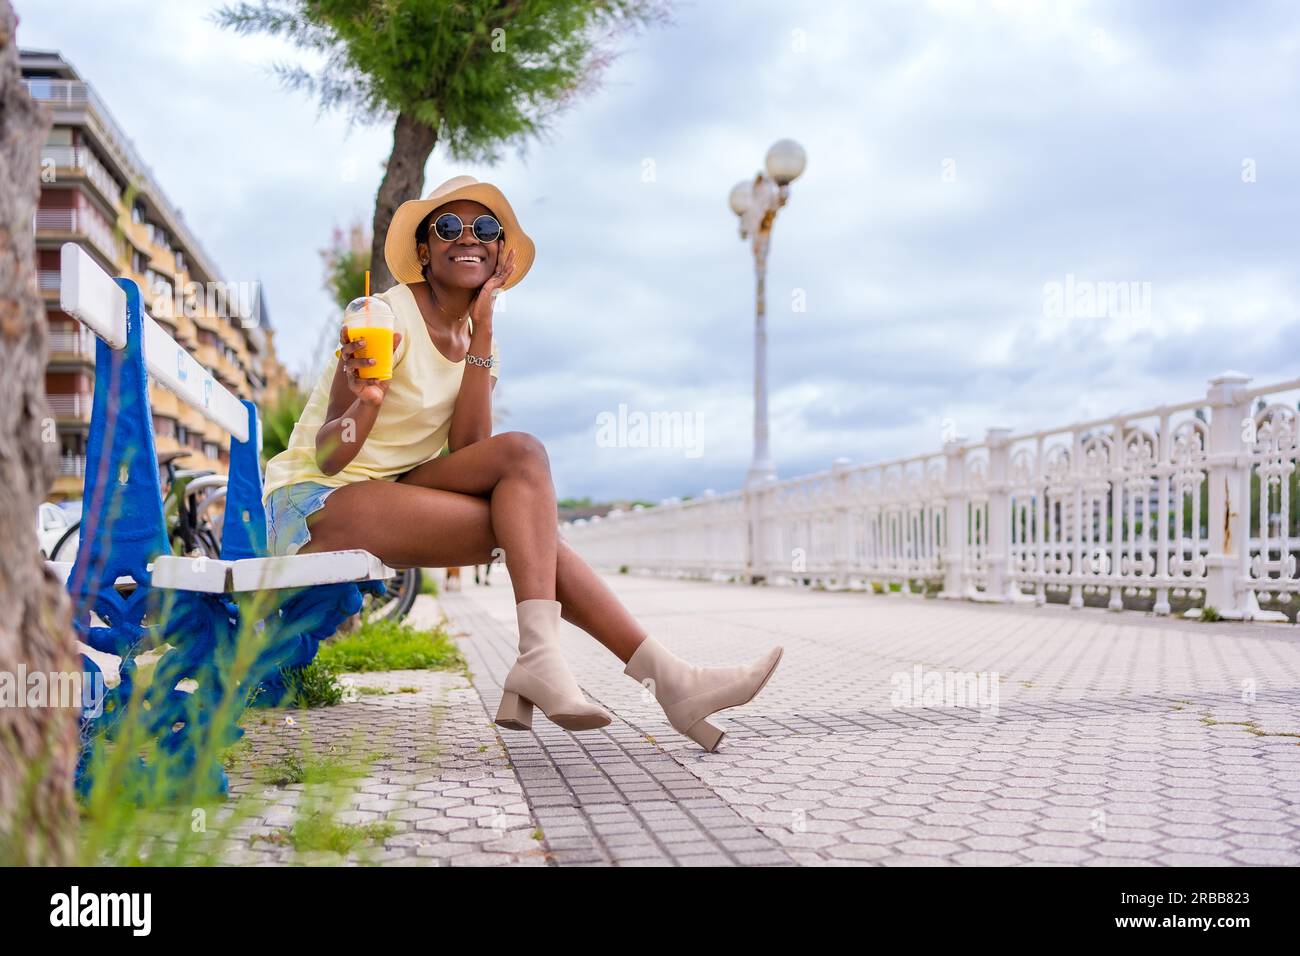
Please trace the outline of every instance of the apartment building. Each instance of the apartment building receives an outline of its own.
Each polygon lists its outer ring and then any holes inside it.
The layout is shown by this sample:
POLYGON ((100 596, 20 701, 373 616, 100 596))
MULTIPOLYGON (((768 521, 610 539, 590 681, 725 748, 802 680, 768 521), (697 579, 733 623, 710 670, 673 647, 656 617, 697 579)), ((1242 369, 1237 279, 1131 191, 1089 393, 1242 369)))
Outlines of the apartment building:
MULTIPOLYGON (((287 382, 287 375, 275 356, 274 336, 260 286, 251 281, 242 285, 226 282, 95 91, 57 51, 24 50, 19 59, 29 94, 52 110, 53 126, 41 154, 41 196, 35 217, 38 281, 49 323, 49 354, 45 383, 60 442, 59 475, 50 497, 56 500, 80 497, 93 390, 95 345, 93 335, 59 308, 59 249, 68 240, 80 244, 109 274, 130 277, 140 285, 146 309, 234 394, 261 403, 287 382)), ((150 383, 150 394, 158 453, 185 449, 184 467, 227 470, 230 436, 156 383, 150 383)))

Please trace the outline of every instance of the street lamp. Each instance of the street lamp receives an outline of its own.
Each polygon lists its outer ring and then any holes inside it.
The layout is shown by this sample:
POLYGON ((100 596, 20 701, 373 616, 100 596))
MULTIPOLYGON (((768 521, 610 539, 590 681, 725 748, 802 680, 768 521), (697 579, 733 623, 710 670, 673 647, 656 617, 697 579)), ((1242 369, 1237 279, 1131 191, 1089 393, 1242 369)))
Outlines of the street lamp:
POLYGON ((803 172, 807 161, 804 149, 794 140, 784 139, 772 144, 765 157, 765 170, 758 173, 752 181, 742 181, 732 188, 729 199, 731 209, 740 219, 740 238, 749 240, 754 256, 756 284, 755 321, 754 431, 754 457, 746 482, 747 487, 775 477, 775 467, 770 453, 767 403, 765 288, 766 263, 772 227, 777 212, 787 201, 789 184, 803 172))

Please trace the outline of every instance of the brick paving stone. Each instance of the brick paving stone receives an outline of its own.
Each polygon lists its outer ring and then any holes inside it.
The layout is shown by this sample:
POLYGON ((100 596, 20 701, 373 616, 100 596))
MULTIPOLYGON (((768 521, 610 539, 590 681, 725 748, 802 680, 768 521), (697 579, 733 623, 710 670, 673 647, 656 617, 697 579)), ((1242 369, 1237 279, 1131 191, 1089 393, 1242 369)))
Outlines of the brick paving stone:
MULTIPOLYGON (((616 716, 615 722, 602 730, 570 735, 538 714, 531 732, 502 732, 501 736, 553 863, 560 865, 706 865, 737 865, 745 853, 751 865, 788 865, 791 861, 777 841, 734 811, 709 783, 650 734, 616 716), (728 828, 738 836, 718 837, 713 831, 728 828)), ((443 595, 440 602, 470 666, 471 677, 487 712, 494 712, 501 695, 501 682, 515 658, 517 642, 510 591, 494 586, 491 596, 510 618, 502 622, 474 597, 487 595, 489 588, 443 595)), ((635 682, 628 681, 633 693, 641 693, 635 682)))
MULTIPOLYGON (((555 864, 632 864, 608 842, 643 834, 638 861, 685 865, 721 858, 732 864, 777 865, 1294 865, 1300 858, 1300 746, 1300 646, 1294 626, 1206 624, 1125 612, 1013 607, 607 575, 606 581, 652 634, 682 656, 703 664, 746 662, 779 641, 787 651, 780 669, 757 700, 718 717, 727 734, 718 753, 707 754, 668 726, 663 714, 605 649, 570 625, 563 626, 563 650, 586 694, 616 716, 604 730, 570 735, 539 717, 533 732, 500 734, 536 822, 587 826, 578 848, 552 852, 555 864), (891 700, 896 678, 916 669, 959 675, 997 673, 997 712, 966 707, 897 707, 891 700), (1243 699, 1244 680, 1253 681, 1253 696, 1243 699)), ((484 712, 493 712, 515 651, 514 606, 505 574, 489 588, 470 587, 439 599, 466 654, 484 712)))
MULTIPOLYGON (((331 707, 295 712, 251 711, 245 722, 247 747, 231 771, 233 802, 250 801, 254 820, 235 832, 241 836, 226 856, 229 862, 246 861, 277 865, 306 862, 393 865, 546 865, 545 848, 532 836, 538 824, 529 812, 523 791, 478 694, 462 675, 431 670, 345 675, 354 685, 385 691, 331 707), (343 857, 336 854, 299 855, 283 837, 302 814, 321 804, 304 785, 270 786, 261 778, 293 757, 312 759, 341 759, 360 766, 365 776, 342 784, 343 804, 329 808, 336 823, 386 823, 394 832, 343 857), (255 832, 278 841, 246 843, 255 832)), ((428 616, 438 613, 430 598, 421 598, 416 610, 428 616)))

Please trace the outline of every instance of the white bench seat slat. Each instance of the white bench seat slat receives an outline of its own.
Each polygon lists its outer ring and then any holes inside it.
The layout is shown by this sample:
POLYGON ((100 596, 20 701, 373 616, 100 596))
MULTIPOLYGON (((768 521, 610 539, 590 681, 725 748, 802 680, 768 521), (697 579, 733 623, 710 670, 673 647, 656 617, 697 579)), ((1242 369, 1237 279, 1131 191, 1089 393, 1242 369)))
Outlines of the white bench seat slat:
POLYGON ((229 560, 173 556, 161 556, 153 561, 152 584, 158 588, 216 593, 232 593, 305 587, 338 583, 353 583, 394 577, 396 572, 367 551, 357 549, 278 557, 229 560))

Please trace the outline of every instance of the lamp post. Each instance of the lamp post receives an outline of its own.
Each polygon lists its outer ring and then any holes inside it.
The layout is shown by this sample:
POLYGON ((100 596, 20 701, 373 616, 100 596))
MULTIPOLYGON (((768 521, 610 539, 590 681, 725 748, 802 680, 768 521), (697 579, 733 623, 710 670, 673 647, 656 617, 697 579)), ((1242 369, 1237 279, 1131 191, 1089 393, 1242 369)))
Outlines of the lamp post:
POLYGON ((731 209, 740 219, 740 237, 750 242, 754 258, 756 286, 755 310, 754 457, 746 481, 748 487, 775 477, 775 465, 770 453, 766 369, 766 333, 765 290, 766 262, 772 228, 777 211, 787 202, 789 184, 803 172, 807 161, 804 149, 795 140, 783 139, 772 145, 766 154, 764 171, 760 171, 752 181, 742 181, 732 188, 729 199, 731 209))

